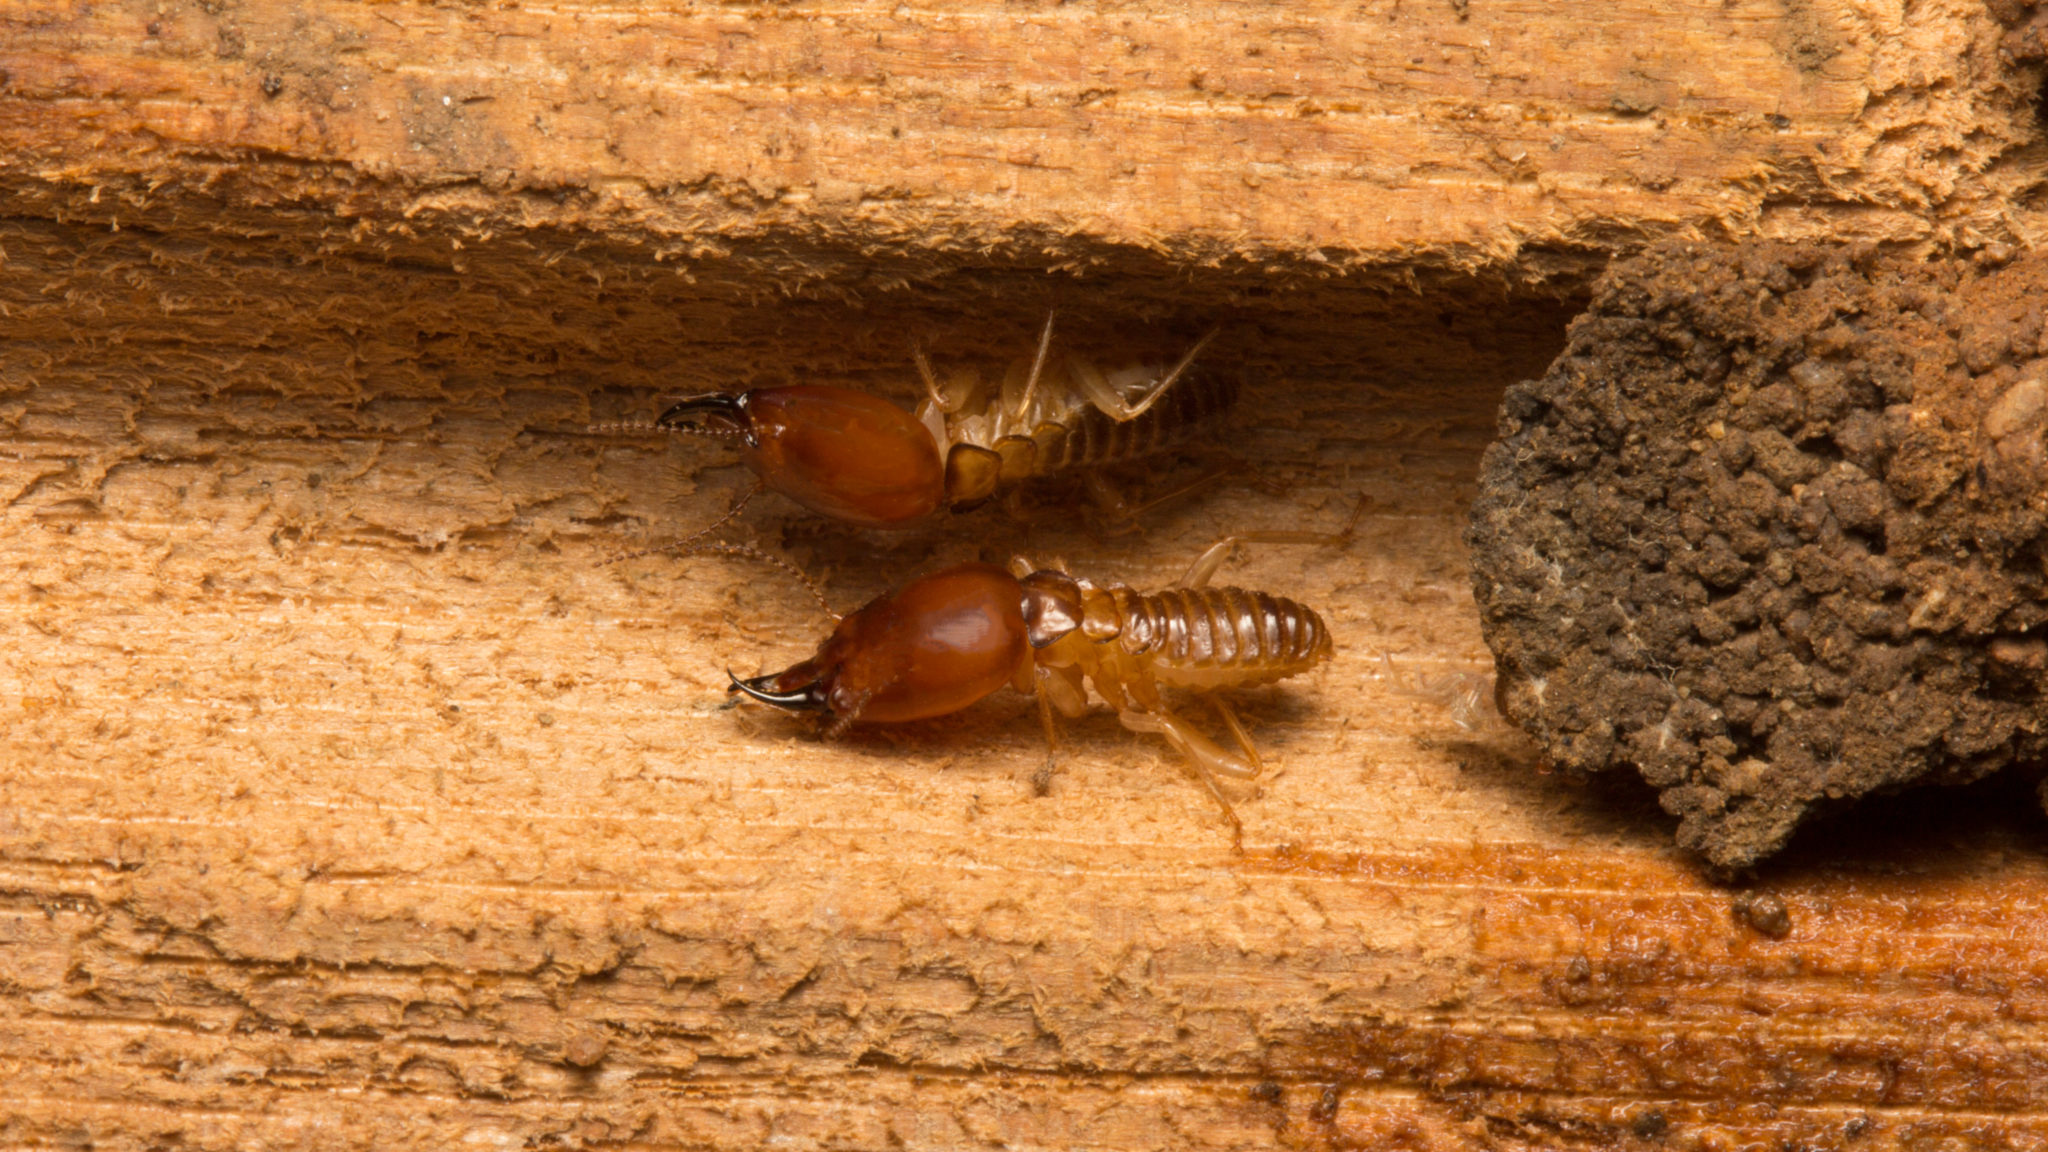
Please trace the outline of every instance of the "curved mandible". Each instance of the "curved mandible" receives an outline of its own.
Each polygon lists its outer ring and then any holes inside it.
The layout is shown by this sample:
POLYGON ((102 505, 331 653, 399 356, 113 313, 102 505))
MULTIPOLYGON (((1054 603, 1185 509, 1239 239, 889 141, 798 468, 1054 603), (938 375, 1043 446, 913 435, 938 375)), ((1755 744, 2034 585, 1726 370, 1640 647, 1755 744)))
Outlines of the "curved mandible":
POLYGON ((691 433, 724 437, 740 437, 750 446, 754 444, 753 421, 748 407, 752 393, 707 393, 685 398, 671 405, 655 421, 655 427, 691 433))
POLYGON ((730 683, 728 693, 739 692, 761 703, 791 711, 818 711, 826 709, 826 699, 815 683, 793 691, 779 692, 767 686, 767 682, 775 680, 779 674, 769 674, 749 680, 741 679, 728 668, 730 683))

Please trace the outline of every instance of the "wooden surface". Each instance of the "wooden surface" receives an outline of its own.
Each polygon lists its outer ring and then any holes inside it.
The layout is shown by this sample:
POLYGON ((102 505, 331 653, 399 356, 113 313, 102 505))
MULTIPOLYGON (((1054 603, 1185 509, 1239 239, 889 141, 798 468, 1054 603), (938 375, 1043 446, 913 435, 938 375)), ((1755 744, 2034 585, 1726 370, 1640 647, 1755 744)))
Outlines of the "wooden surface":
POLYGON ((2048 860, 2031 797, 1997 792, 1897 800, 1880 835, 1815 826, 1764 874, 1722 884, 1670 848, 1670 824, 1642 793, 1579 789, 1539 772, 1521 741, 1458 699, 1486 671, 1457 536, 1500 390, 1556 353, 1582 279, 1613 250, 1671 229, 2022 242, 2038 234, 2038 68, 2001 57, 2002 26, 1970 5, 1508 6, 676 8, 21 4, 0 16, 0 1143, 22 1147, 1367 1148, 2030 1148, 2048 1140, 2048 860), (1324 673, 1247 697, 1245 716, 1278 767, 1243 805, 1243 854, 1163 748, 1100 717, 1080 725, 1049 797, 1030 794, 1041 746, 1027 700, 1008 694, 954 719, 822 745, 777 718, 720 710, 724 671, 772 667, 808 649, 823 621, 774 570, 716 559, 604 561, 710 520, 743 481, 715 446, 588 434, 690 389, 831 379, 908 397, 913 336, 943 358, 1020 356, 1056 304, 1065 338, 1103 359, 1170 353, 1221 324, 1214 360, 1249 373, 1250 399, 1230 446, 1282 494, 1237 481, 1148 513, 1139 534, 1098 533, 1055 506, 1021 520, 990 510, 898 537, 823 529, 765 500, 735 531, 802 562, 842 608, 951 559, 1062 554, 1085 573, 1156 585, 1223 531, 1336 523, 1359 491, 1374 504, 1345 549, 1261 549, 1225 575, 1324 606, 1341 653, 1324 673))
POLYGON ((0 184, 44 211, 98 219, 175 218, 275 232, 279 214, 334 244, 437 231, 463 241, 557 225, 627 241, 685 266, 769 244, 780 276, 875 275, 882 254, 925 266, 995 256, 1038 266, 1089 268, 1149 256, 1207 266, 1281 266, 1302 277, 1362 266, 1394 278, 1441 266, 1525 280, 1592 268, 1613 247, 1671 231, 1907 240, 2039 238, 2036 109, 2038 62, 2016 67, 2005 26, 2027 18, 2028 5, 1947 0, 1910 5, 1829 0, 1655 0, 1563 8, 1546 0, 1376 0, 1372 3, 839 5, 195 3, 0 3, 0 184))

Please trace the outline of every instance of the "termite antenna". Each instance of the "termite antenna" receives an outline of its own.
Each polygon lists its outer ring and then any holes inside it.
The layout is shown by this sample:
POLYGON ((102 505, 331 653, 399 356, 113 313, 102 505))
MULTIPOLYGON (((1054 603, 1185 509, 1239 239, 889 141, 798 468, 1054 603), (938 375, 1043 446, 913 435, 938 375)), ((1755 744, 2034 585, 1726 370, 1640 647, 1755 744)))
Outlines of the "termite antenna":
POLYGON ((764 489, 765 485, 757 481, 752 488, 736 500, 726 513, 714 522, 683 539, 662 545, 612 555, 601 562, 604 567, 652 555, 663 554, 682 555, 695 547, 700 540, 721 528, 738 516, 748 503, 764 489))
POLYGON ((609 565, 657 554, 680 556, 715 554, 741 557, 765 563, 781 569, 803 587, 812 597, 824 615, 836 624, 842 617, 832 609, 820 588, 799 568, 787 560, 748 545, 719 541, 703 541, 702 537, 714 529, 716 524, 683 540, 656 547, 634 551, 609 558, 604 563, 609 565))
POLYGON ((1329 543, 1336 545, 1348 544, 1355 534, 1355 530, 1371 503, 1370 493, 1361 492, 1351 514, 1340 531, 1330 538, 1329 543))
POLYGON ((676 554, 681 555, 710 553, 747 558, 766 563, 779 568, 796 580, 813 598, 823 614, 836 624, 842 617, 834 611, 820 589, 799 567, 787 560, 748 545, 725 542, 707 542, 692 545, 676 554))
POLYGON ((1204 587, 1224 562, 1241 547, 1248 544, 1306 544, 1330 547, 1341 547, 1349 544, 1354 536, 1356 528, 1370 504, 1370 494, 1361 493, 1351 514, 1339 531, 1332 533, 1319 533, 1283 530, 1242 533, 1224 537, 1204 551, 1194 562, 1174 587, 1204 587))
POLYGON ((684 431, 684 429, 666 426, 648 421, 616 421, 586 424, 586 433, 596 435, 626 434, 643 435, 664 435, 684 431))
POLYGON ((842 618, 832 608, 820 588, 797 566, 785 559, 746 545, 704 539, 738 516, 751 500, 765 489, 765 483, 757 482, 716 521, 685 538, 662 545, 615 554, 602 562, 605 567, 653 555, 672 555, 680 558, 688 555, 710 553, 749 558, 778 567, 795 579, 813 598, 823 613, 836 624, 842 618))

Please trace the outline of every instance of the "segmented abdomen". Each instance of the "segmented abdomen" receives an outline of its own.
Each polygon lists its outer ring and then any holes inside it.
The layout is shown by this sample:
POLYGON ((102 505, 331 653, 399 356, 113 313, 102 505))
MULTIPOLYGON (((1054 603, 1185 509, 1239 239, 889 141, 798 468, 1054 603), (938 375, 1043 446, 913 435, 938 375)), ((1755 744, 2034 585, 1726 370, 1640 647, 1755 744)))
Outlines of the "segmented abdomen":
POLYGON ((1303 672, 1333 652, 1328 628, 1313 609, 1290 599, 1232 587, 1178 588, 1145 595, 1120 585, 1104 589, 1113 600, 1121 628, 1115 642, 1134 656, 1148 656, 1153 674, 1163 682, 1195 687, 1213 687, 1276 680, 1303 672))
POLYGON ((1035 473, 1042 475, 1069 468, 1083 468, 1136 459, 1170 450, 1222 418, 1236 402, 1240 384, 1233 373, 1196 371, 1187 374, 1164 393, 1153 406, 1131 421, 1119 422, 1090 405, 1065 430, 1066 436, 1040 443, 1035 473))

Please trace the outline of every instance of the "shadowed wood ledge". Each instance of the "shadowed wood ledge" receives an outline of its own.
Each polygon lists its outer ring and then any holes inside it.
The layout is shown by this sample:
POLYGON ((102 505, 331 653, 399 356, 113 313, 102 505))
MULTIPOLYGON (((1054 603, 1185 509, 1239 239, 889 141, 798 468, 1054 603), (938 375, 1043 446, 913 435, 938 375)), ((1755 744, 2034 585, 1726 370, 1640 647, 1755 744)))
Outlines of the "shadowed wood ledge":
POLYGON ((0 10, 0 129, 9 143, 0 178, 24 208, 76 217, 221 226, 327 215, 326 242, 440 232, 439 242, 563 225, 674 260, 718 260, 728 242, 816 243, 850 261, 893 252, 920 264, 997 252, 1035 266, 1092 265, 1095 245, 1157 253, 1177 262, 1275 264, 1303 277, 1328 264, 1486 269, 1521 280, 1553 269, 1521 254, 1578 253, 1577 269, 1646 234, 1698 231, 1799 239, 2004 240, 2035 236, 2037 38, 2027 5, 1799 3, 1623 3, 1565 13, 1543 2, 1343 5, 768 5, 112 3, 81 8, 19 0, 0 10))

